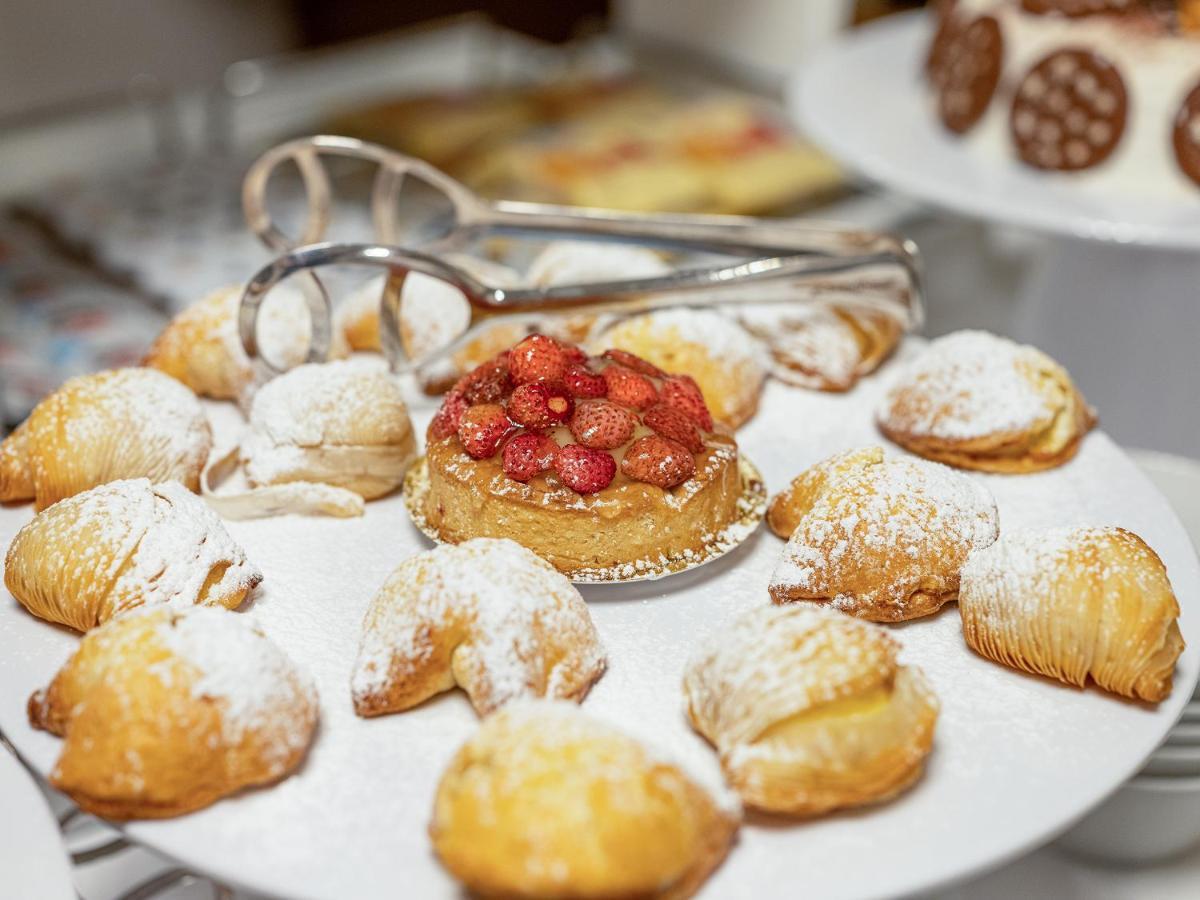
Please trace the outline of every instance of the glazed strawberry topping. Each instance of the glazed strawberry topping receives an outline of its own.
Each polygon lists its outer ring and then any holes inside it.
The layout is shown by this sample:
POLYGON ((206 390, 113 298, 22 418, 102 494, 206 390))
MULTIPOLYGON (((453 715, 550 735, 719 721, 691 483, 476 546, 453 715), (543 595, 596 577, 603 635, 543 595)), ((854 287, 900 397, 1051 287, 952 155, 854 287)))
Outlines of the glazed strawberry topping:
POLYGON ((540 381, 561 382, 569 361, 560 343, 549 337, 539 334, 534 334, 524 339, 512 348, 509 359, 509 368, 513 381, 518 384, 540 381))
POLYGON ((536 333, 461 378, 444 399, 428 430, 431 441, 457 437, 462 449, 474 459, 488 459, 500 454, 503 473, 514 481, 529 482, 544 475, 552 489, 560 484, 583 495, 600 491, 612 484, 619 468, 624 477, 669 490, 692 478, 697 468, 695 454, 704 453, 713 422, 697 384, 687 375, 668 375, 634 354, 612 349, 599 358, 589 358, 578 347, 536 333), (568 434, 573 442, 560 446, 568 434))
POLYGON ((519 385, 514 389, 507 403, 507 412, 510 419, 517 424, 536 429, 548 428, 565 422, 570 418, 575 407, 574 401, 563 385, 543 382, 532 382, 519 385))
POLYGON ((670 489, 684 482, 695 473, 695 462, 691 452, 680 443, 657 435, 652 435, 638 439, 628 448, 621 462, 621 471, 632 479, 652 484, 664 489, 670 489))
POLYGON ((551 469, 559 451, 558 445, 547 436, 532 432, 523 432, 511 438, 504 446, 502 454, 502 467, 507 476, 517 481, 525 482, 551 469))
POLYGON ((569 424, 569 430, 577 442, 583 446, 594 449, 609 450, 615 449, 630 441, 638 421, 632 412, 605 400, 590 400, 582 402, 577 406, 569 424))
POLYGON ((645 376, 619 364, 613 364, 606 367, 602 373, 607 385, 607 396, 610 401, 636 410, 643 410, 658 400, 658 392, 651 380, 645 376))
POLYGON ((645 425, 659 435, 680 443, 693 453, 702 452, 704 445, 698 429, 691 418, 676 407, 660 402, 653 406, 644 413, 642 420, 645 425))
POLYGON ((594 493, 602 490, 610 484, 615 476, 617 467, 614 457, 604 450, 591 449, 577 444, 567 444, 560 449, 554 461, 554 470, 565 485, 580 494, 594 493))
POLYGON ((580 399, 591 398, 600 398, 606 396, 608 390, 606 381, 601 374, 592 371, 580 364, 567 365, 563 378, 563 382, 568 391, 575 397, 580 399))
POLYGON ((466 452, 475 459, 485 459, 494 456, 503 441, 514 427, 500 404, 480 404, 468 408, 462 415, 457 431, 458 438, 466 452))
POLYGON ((713 427, 713 419, 706 405, 701 392, 695 381, 689 375, 676 375, 665 378, 661 387, 662 401, 668 405, 675 407, 689 416, 698 427, 706 431, 711 431, 713 427))

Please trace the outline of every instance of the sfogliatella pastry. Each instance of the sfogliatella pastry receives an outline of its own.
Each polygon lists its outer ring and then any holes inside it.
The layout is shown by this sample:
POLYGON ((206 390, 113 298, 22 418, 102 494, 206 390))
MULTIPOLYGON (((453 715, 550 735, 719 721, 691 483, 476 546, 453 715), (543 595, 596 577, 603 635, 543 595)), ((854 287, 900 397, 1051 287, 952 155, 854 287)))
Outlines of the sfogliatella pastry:
POLYGON ((270 381, 256 394, 249 415, 249 433, 242 443, 241 458, 248 481, 256 487, 309 481, 344 488, 370 500, 388 493, 400 485, 405 471, 415 455, 415 437, 400 387, 385 370, 367 361, 355 360, 301 365, 270 381))
POLYGON ((17 533, 6 554, 4 580, 12 595, 35 616, 85 632, 139 606, 219 605, 233 610, 262 579, 260 571, 247 560, 242 549, 231 539, 216 514, 201 500, 177 482, 151 483, 147 478, 111 482, 69 497, 42 511, 17 533))
POLYGON ((314 685, 251 621, 239 614, 212 607, 152 607, 125 614, 88 634, 48 687, 29 698, 30 724, 64 738, 62 752, 50 775, 50 783, 70 796, 84 810, 109 819, 165 818, 196 810, 247 787, 272 783, 298 768, 311 742, 319 713, 314 685))
POLYGON ((898 373, 877 413, 878 426, 887 437, 917 455, 963 468, 1000 473, 1023 473, 1056 467, 1073 458, 1085 433, 1097 422, 1094 414, 1063 368, 1039 350, 983 331, 959 331, 934 340, 924 352, 898 373))
POLYGON ((931 747, 940 705, 920 669, 897 664, 898 644, 880 628, 822 608, 792 606, 755 608, 709 639, 690 660, 685 673, 684 690, 692 726, 718 749, 726 776, 748 806, 774 813, 807 816, 887 800, 916 782, 931 747))
POLYGON ((456 546, 441 546, 406 560, 389 576, 369 607, 351 685, 355 711, 364 717, 406 710, 456 685, 464 689, 479 715, 486 715, 518 698, 548 697, 580 701, 605 669, 605 655, 586 605, 576 588, 553 567, 514 541, 504 539, 475 539, 456 546))
POLYGON ((438 787, 430 829, 435 851, 446 868, 474 894, 487 897, 560 898, 648 898, 675 900, 693 895, 725 856, 741 817, 669 760, 658 758, 632 738, 561 701, 529 701, 511 705, 486 720, 452 760, 438 787))
POLYGON ((1185 646, 1177 622, 1180 610, 1162 561, 1140 537, 1124 529, 1079 527, 1009 532, 989 548, 972 554, 963 569, 959 604, 965 640, 973 650, 994 661, 1081 687, 1090 679, 1107 691, 1157 704, 1171 693, 1175 663, 1185 646))
POLYGON ((730 428, 740 427, 755 413, 766 374, 764 348, 731 318, 711 310, 679 308, 650 312, 620 321, 591 341, 597 348, 610 347, 633 353, 660 369, 687 374, 695 380, 715 421, 730 428))
POLYGON ((901 621, 932 614, 958 595, 960 570, 970 551, 991 545, 998 535, 998 515, 994 499, 983 485, 944 466, 923 461, 888 457, 878 447, 838 454, 799 476, 777 504, 773 526, 799 516, 768 588, 775 603, 806 601, 827 604, 854 616, 875 621, 901 621))
POLYGON ((195 492, 199 487, 199 477, 213 442, 209 425, 197 397, 176 379, 150 368, 122 368, 71 378, 37 405, 26 421, 0 445, 0 502, 34 500, 36 510, 92 487, 119 479, 145 477, 154 482, 176 480, 195 492))
POLYGON ((665 374, 637 357, 616 350, 591 359, 576 347, 536 334, 463 378, 446 397, 427 434, 428 489, 421 502, 426 526, 446 542, 458 543, 474 537, 513 537, 571 577, 629 577, 684 557, 701 558, 739 518, 738 502, 742 491, 736 442, 717 431, 698 388, 690 378, 665 374))
POLYGON ((825 391, 845 391, 854 387, 861 378, 873 372, 888 358, 899 343, 904 330, 898 319, 885 313, 860 307, 831 304, 791 306, 772 304, 751 304, 737 307, 737 315, 742 324, 769 347, 772 359, 771 374, 787 384, 825 391))
MULTIPOLYGON (((142 363, 171 375, 199 395, 216 399, 247 400, 257 376, 241 344, 237 323, 242 289, 238 284, 219 289, 193 304, 174 317, 152 346, 142 363)), ((311 327, 307 305, 302 292, 283 284, 266 295, 260 309, 257 337, 261 354, 279 368, 289 369, 305 361, 310 343, 311 327)), ((333 356, 345 356, 347 351, 345 342, 335 330, 333 356)))

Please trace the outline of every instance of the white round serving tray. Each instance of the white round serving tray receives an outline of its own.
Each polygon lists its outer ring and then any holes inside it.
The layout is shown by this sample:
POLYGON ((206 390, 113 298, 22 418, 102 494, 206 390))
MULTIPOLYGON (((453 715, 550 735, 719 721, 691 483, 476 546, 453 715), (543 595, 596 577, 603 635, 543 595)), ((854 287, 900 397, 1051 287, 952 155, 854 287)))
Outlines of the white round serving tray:
POLYGON ((0 805, 3 809, 0 819, 0 894, 7 897, 46 900, 73 900, 77 896, 72 883, 71 868, 58 825, 45 797, 32 776, 15 756, 0 745, 0 805))
POLYGON ((938 122, 922 70, 933 21, 926 11, 891 16, 845 33, 798 69, 789 83, 788 104, 806 134, 853 170, 900 193, 969 216, 1081 239, 1179 249, 1200 249, 1200 190, 1183 187, 1176 195, 1143 196, 1126 191, 1116 191, 1056 173, 1043 174, 1021 164, 1015 157, 996 159, 975 151, 970 142, 950 135, 938 122))
MULTIPOLYGON (((1120 524, 1141 534, 1164 558, 1184 609, 1181 625, 1189 646, 1179 663, 1173 695, 1156 709, 1005 669, 973 655, 963 643, 957 609, 890 629, 904 646, 904 660, 924 667, 944 705, 926 775, 912 790, 890 804, 805 823, 749 817, 731 854, 701 892, 705 897, 863 897, 921 892, 999 864, 1053 838, 1134 773, 1162 739, 1193 692, 1200 652, 1200 569, 1189 541, 1166 501, 1127 457, 1102 433, 1092 433, 1073 462, 1058 470, 1027 476, 979 476, 997 495, 1002 528, 1087 522, 1120 524)), ((363 614, 376 589, 401 560, 432 545, 411 523, 400 496, 369 503, 363 519, 287 517, 227 524, 266 578, 249 613, 319 684, 322 720, 311 754, 301 772, 273 787, 249 792, 179 819, 127 824, 126 834, 220 880, 270 895, 308 898, 459 897, 459 890, 433 857, 426 831, 436 781, 456 748, 474 732, 478 719, 463 695, 453 691, 409 712, 364 721, 353 714, 348 686, 363 614)), ((582 588, 609 654, 609 670, 584 702, 584 708, 687 758, 690 764, 714 775, 715 758, 685 722, 680 686, 684 664, 697 641, 745 609, 768 602, 766 587, 783 543, 763 527, 734 552, 697 570, 653 582, 582 588)), ((804 467, 842 448, 880 441, 871 414, 892 364, 847 395, 822 394, 770 383, 756 417, 738 433, 741 446, 760 469, 770 490, 778 490, 804 467)), ((28 727, 24 708, 29 693, 47 683, 78 642, 76 635, 32 618, 5 593, 0 596, 0 727, 39 772, 51 770, 61 741, 28 727)), ((220 444, 234 441, 239 421, 231 406, 212 404, 220 444)), ((0 548, 33 513, 27 507, 0 509, 0 548)), ((422 427, 433 407, 414 401, 416 423, 422 427)))

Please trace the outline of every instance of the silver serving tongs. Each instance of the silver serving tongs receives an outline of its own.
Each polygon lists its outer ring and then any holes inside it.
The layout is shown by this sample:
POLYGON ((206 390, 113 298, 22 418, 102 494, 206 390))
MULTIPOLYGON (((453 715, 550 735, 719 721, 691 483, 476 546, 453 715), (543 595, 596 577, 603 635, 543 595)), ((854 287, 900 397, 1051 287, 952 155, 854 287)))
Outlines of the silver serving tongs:
POLYGON ((251 278, 243 294, 239 318, 241 339, 249 356, 259 358, 255 326, 264 296, 280 282, 301 271, 311 279, 307 295, 312 322, 309 361, 325 360, 331 345, 332 319, 329 298, 313 271, 326 266, 354 264, 381 267, 390 272, 381 300, 381 343, 393 371, 407 373, 446 358, 495 323, 498 316, 536 326, 548 316, 579 313, 624 313, 671 306, 723 306, 742 303, 813 303, 832 299, 886 312, 911 331, 922 324, 921 266, 916 246, 910 240, 839 224, 721 215, 640 214, 522 202, 485 200, 429 164, 377 145, 345 137, 319 135, 282 143, 263 154, 250 168, 243 183, 243 205, 249 226, 269 248, 286 252, 251 278), (744 257, 735 262, 687 268, 661 276, 547 287, 504 287, 488 284, 444 256, 477 241, 496 235, 594 240, 744 257), (454 341, 419 360, 406 359, 399 336, 400 286, 409 270, 435 277, 457 287, 472 304, 471 326, 454 341), (379 164, 370 197, 376 243, 321 243, 331 217, 332 186, 320 158, 324 154, 365 159, 379 164), (398 198, 405 179, 417 179, 447 199, 454 216, 441 232, 412 246, 399 246, 398 198), (266 209, 266 187, 277 166, 292 160, 303 178, 308 207, 304 233, 294 240, 277 228, 266 209))

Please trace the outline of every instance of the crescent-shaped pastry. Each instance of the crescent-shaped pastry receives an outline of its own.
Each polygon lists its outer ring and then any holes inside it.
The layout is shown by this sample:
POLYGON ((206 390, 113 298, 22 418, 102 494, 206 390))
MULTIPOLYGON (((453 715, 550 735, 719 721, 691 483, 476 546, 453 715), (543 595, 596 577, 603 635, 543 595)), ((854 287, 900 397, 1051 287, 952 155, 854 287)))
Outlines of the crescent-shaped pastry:
MULTIPOLYGON (((198 395, 216 399, 245 400, 256 379, 255 371, 242 346, 238 330, 238 313, 243 287, 232 284, 215 291, 177 314, 158 337, 143 360, 143 364, 165 372, 189 387, 198 395)), ((291 287, 282 284, 267 294, 260 309, 257 337, 261 353, 277 367, 288 370, 306 360, 311 337, 309 313, 303 293, 291 287)), ((333 356, 345 356, 348 350, 340 334, 335 330, 333 356)))
POLYGON ((840 392, 853 388, 861 378, 873 372, 891 355, 903 334, 903 329, 898 319, 885 313, 846 304, 832 304, 793 306, 774 304, 750 305, 737 308, 738 318, 749 331, 768 345, 772 359, 771 374, 786 383, 811 389, 840 392))
POLYGON ((996 662, 1082 687, 1090 678, 1101 688, 1119 695, 1156 703, 1170 695, 1175 664, 1185 646, 1177 622, 1180 610, 1162 561, 1138 535, 1117 527, 1089 528, 1080 527, 1010 532, 990 547, 972 554, 963 569, 959 604, 964 636, 971 649, 996 662))
POLYGON ((463 687, 479 715, 487 715, 516 698, 545 697, 581 700, 605 669, 605 655, 586 605, 576 588, 553 567, 513 540, 480 538, 457 545, 443 545, 404 561, 389 577, 367 611, 360 649, 351 682, 356 713, 365 717, 406 710, 455 685, 463 687))
POLYGON ((960 569, 971 551, 992 544, 998 533, 998 513, 990 492, 979 483, 944 466, 917 460, 888 457, 877 447, 834 456, 796 478, 784 499, 776 498, 775 525, 799 516, 769 586, 774 602, 807 601, 825 603, 851 615, 875 621, 901 621, 931 614, 958 595, 960 569))
POLYGON ((34 500, 36 510, 92 487, 119 479, 145 477, 154 482, 176 480, 195 492, 199 487, 199 476, 212 446, 211 430, 197 396, 177 380, 153 369, 123 368, 72 378, 38 404, 24 424, 0 444, 0 501, 34 500))
POLYGON ((717 748, 728 780, 748 806, 775 813, 813 817, 836 809, 886 801, 917 781, 931 747, 939 704, 920 669, 897 665, 898 644, 880 628, 825 609, 806 606, 768 607, 753 609, 705 643, 689 662, 683 681, 692 726, 717 748))
POLYGON ((139 606, 201 604, 236 608, 263 578, 227 533, 219 518, 204 502, 175 481, 152 484, 147 478, 112 482, 72 496, 44 510, 18 532, 7 552, 3 581, 13 596, 35 616, 85 632, 139 606))
POLYGON ((486 897, 554 898, 645 898, 649 900, 677 900, 693 895, 726 855, 741 818, 672 763, 653 754, 632 738, 586 715, 570 703, 542 700, 517 703, 488 718, 451 761, 438 786, 430 829, 435 851, 446 868, 474 894, 486 897))
POLYGON ((382 369, 364 359, 300 365, 267 383, 256 394, 249 413, 249 432, 240 449, 247 480, 255 487, 299 482, 313 482, 347 489, 369 500, 381 496, 397 488, 416 453, 415 437, 401 390, 394 379, 382 369))
POLYGON ((63 750, 48 780, 88 812, 110 819, 165 818, 196 810, 247 787, 278 781, 299 767, 312 740, 319 712, 314 684, 245 616, 213 607, 154 607, 128 613, 89 633, 46 689, 31 696, 28 707, 31 725, 63 737, 63 750))
POLYGON ((756 410, 767 372, 763 362, 766 352, 762 346, 731 318, 711 310, 679 308, 654 311, 623 320, 603 332, 591 342, 598 353, 606 346, 629 352, 664 370, 689 375, 696 381, 715 420, 734 430, 751 418, 756 410))
POLYGON ((918 455, 962 468, 1001 473, 1023 473, 1061 466, 1074 456, 1084 435, 1096 424, 1095 414, 1061 366, 1037 349, 982 331, 959 331, 938 339, 898 374, 877 413, 878 426, 888 438, 918 455))

